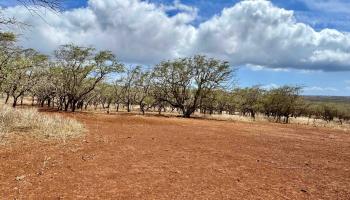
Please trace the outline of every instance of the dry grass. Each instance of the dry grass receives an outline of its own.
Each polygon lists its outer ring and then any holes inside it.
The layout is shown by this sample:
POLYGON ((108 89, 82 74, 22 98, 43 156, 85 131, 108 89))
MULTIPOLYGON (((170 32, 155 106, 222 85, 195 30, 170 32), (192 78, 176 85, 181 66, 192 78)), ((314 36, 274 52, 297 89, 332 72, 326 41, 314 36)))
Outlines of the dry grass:
MULTIPOLYGON (((297 118, 290 118, 289 121, 290 124, 295 124, 306 125, 316 127, 325 127, 333 129, 348 131, 350 130, 350 126, 349 122, 345 122, 342 124, 336 120, 335 121, 327 122, 321 119, 315 119, 317 120, 307 118, 305 117, 299 117, 297 118)), ((210 115, 208 114, 201 114, 197 113, 196 112, 195 117, 199 117, 207 119, 220 120, 236 121, 251 122, 274 122, 274 119, 266 117, 267 116, 257 114, 256 118, 255 120, 248 116, 235 115, 221 114, 223 115, 217 114, 210 115)))
POLYGON ((27 134, 36 138, 45 139, 57 139, 65 141, 70 138, 74 138, 79 136, 85 132, 84 128, 82 124, 73 119, 64 118, 60 116, 50 116, 40 113, 34 108, 28 109, 14 109, 8 106, 0 105, 0 142, 5 141, 8 136, 12 133, 23 134, 27 134))

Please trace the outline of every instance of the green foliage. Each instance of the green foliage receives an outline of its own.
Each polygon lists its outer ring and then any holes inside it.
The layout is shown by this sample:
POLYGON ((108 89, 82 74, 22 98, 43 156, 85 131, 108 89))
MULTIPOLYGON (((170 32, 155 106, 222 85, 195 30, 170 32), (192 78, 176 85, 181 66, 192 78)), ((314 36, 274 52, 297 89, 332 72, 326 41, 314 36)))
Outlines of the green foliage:
POLYGON ((249 114, 251 117, 255 119, 255 116, 257 112, 261 109, 262 103, 262 98, 263 90, 258 87, 251 87, 253 88, 235 89, 234 92, 235 99, 237 106, 237 107, 242 114, 245 115, 249 114))
POLYGON ((154 84, 156 88, 156 98, 171 105, 172 107, 180 109, 184 117, 189 117, 199 106, 200 102, 209 96, 210 92, 216 89, 223 88, 225 82, 228 81, 232 74, 232 69, 227 62, 223 62, 212 58, 210 60, 204 56, 195 56, 191 58, 186 58, 163 62, 156 66, 154 70, 154 84))
POLYGON ((13 108, 17 105, 18 98, 24 95, 28 92, 40 81, 42 74, 42 70, 47 63, 47 56, 43 55, 32 49, 26 49, 16 54, 14 61, 12 61, 5 81, 3 85, 3 89, 8 95, 13 97, 13 108))
POLYGON ((16 35, 14 33, 10 32, 0 32, 0 43, 2 43, 1 47, 2 46, 3 47, 5 43, 12 43, 16 41, 16 35))
POLYGON ((55 74, 61 82, 60 88, 57 89, 61 100, 60 104, 62 109, 66 110, 70 107, 73 112, 78 105, 81 105, 83 100, 95 89, 96 85, 102 81, 109 74, 113 72, 118 72, 122 70, 122 65, 118 63, 114 55, 109 51, 103 51, 96 53, 94 49, 92 48, 81 47, 72 45, 62 45, 55 53, 57 59, 56 66, 57 70, 55 74))
POLYGON ((281 122, 282 117, 284 117, 284 122, 288 124, 289 117, 293 117, 297 112, 297 109, 300 105, 301 101, 300 97, 301 87, 295 86, 283 86, 283 87, 272 89, 266 92, 263 99, 263 111, 267 116, 271 116, 275 118, 277 122, 281 122))

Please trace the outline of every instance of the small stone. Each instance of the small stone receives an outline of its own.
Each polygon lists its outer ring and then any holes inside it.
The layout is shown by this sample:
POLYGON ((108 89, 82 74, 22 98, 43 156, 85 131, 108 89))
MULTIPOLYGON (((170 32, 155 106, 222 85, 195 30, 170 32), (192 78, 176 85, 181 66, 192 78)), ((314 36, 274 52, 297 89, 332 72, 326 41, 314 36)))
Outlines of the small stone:
POLYGON ((16 179, 15 177, 16 181, 20 181, 24 179, 26 176, 24 175, 20 176, 17 176, 16 179))

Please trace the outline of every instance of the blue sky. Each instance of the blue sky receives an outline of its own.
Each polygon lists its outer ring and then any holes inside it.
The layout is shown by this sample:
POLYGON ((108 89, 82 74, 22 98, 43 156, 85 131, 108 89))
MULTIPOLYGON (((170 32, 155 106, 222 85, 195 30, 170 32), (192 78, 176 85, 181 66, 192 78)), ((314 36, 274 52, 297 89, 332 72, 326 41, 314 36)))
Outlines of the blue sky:
MULTIPOLYGON (((297 85, 301 85, 306 88, 304 93, 310 95, 329 95, 350 96, 350 70, 331 70, 326 72, 321 70, 316 70, 292 69, 288 68, 282 69, 274 69, 274 68, 245 65, 240 65, 237 74, 237 81, 239 85, 243 87, 257 85, 262 85, 266 87, 270 87, 279 86, 287 84, 297 85)), ((271 0, 274 6, 294 11, 294 16, 297 21, 309 25, 316 31, 320 31, 327 28, 334 29, 340 32, 350 32, 350 1, 346 0, 271 0)), ((221 11, 225 8, 231 7, 240 1, 236 0, 218 0, 214 1, 202 0, 182 0, 181 4, 198 8, 198 15, 195 20, 191 21, 192 26, 198 26, 202 23, 210 19, 215 15, 220 15, 221 11)), ((87 7, 87 1, 83 0, 65 0, 62 7, 66 10, 70 10, 77 8, 87 7)), ((151 0, 147 1, 158 4, 169 5, 173 4, 174 0, 151 0)), ((9 1, 0 0, 0 6, 14 6, 13 0, 9 1)), ((167 15, 176 15, 179 10, 171 10, 167 11, 167 15)))

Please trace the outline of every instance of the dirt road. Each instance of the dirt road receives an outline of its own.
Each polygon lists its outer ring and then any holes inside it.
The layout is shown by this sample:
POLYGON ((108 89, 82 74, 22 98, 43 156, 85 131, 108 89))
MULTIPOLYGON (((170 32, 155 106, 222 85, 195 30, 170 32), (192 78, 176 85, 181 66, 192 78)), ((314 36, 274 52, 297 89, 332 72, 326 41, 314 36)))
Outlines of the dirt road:
POLYGON ((0 147, 0 199, 126 199, 333 199, 350 199, 350 133, 327 129, 289 125, 233 122, 157 117, 149 117, 122 115, 82 114, 67 114, 86 124, 89 131, 86 136, 66 143, 36 141, 19 137, 9 145, 0 147))

